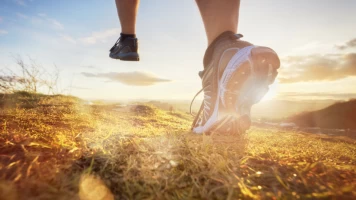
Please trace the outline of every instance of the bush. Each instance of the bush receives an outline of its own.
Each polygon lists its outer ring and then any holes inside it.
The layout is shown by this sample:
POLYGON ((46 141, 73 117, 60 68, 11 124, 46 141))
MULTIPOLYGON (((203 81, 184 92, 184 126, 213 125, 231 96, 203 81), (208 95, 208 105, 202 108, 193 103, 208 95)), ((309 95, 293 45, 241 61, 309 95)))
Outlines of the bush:
POLYGON ((146 105, 137 105, 133 107, 132 106, 131 111, 138 115, 145 116, 151 116, 156 114, 154 113, 156 113, 154 108, 150 106, 146 105))
POLYGON ((23 91, 31 93, 36 93, 40 91, 43 93, 52 94, 58 93, 57 83, 59 78, 59 72, 58 68, 54 65, 54 71, 50 72, 46 70, 39 64, 35 61, 29 57, 29 63, 25 63, 23 59, 19 55, 14 59, 17 65, 17 69, 14 70, 6 68, 4 69, 0 69, 0 92, 5 93, 13 93, 16 91, 23 91))

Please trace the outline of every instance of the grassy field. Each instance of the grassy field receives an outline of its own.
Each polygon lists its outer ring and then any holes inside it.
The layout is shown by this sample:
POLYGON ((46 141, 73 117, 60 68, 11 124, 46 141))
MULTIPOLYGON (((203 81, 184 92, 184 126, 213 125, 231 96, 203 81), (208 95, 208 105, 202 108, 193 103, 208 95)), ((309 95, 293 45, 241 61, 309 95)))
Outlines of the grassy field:
POLYGON ((356 199, 356 139, 339 136, 331 136, 274 129, 253 128, 244 135, 195 135, 190 132, 191 115, 181 112, 168 112, 144 105, 130 108, 122 108, 115 105, 88 105, 83 101, 74 97, 35 95, 24 93, 18 93, 11 95, 0 95, 0 199, 70 199, 104 200, 117 199, 301 199, 356 199))

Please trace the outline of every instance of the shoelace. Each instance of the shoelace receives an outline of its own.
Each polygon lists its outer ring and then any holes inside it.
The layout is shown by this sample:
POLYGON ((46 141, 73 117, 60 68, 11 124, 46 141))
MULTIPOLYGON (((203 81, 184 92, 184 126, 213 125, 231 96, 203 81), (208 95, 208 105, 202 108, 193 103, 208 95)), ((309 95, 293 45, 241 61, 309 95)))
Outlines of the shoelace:
POLYGON ((110 50, 110 52, 114 50, 115 48, 115 46, 116 48, 119 43, 121 39, 121 37, 118 38, 118 39, 110 50))
POLYGON ((208 95, 204 94, 204 99, 197 114, 198 115, 194 115, 192 112, 192 106, 197 96, 208 87, 211 85, 208 85, 202 88, 202 89, 198 91, 192 100, 190 106, 190 114, 194 117, 196 118, 194 119, 192 124, 191 129, 193 129, 200 116, 203 109, 205 110, 207 110, 205 109, 210 110, 210 107, 208 102, 206 102, 206 99, 210 99, 211 97, 208 95))

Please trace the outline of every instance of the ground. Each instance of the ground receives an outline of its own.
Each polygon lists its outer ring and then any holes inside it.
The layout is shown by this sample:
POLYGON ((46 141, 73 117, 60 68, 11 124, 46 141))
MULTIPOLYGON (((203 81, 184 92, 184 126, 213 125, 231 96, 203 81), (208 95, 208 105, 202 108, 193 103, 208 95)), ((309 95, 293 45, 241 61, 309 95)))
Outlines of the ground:
POLYGON ((100 104, 90 105, 76 97, 36 95, 22 92, 11 95, 0 95, 0 199, 14 200, 19 199, 133 199, 356 199, 356 142, 354 138, 342 136, 332 136, 271 128, 262 128, 254 127, 244 135, 194 135, 190 130, 191 116, 186 113, 177 111, 165 111, 146 105, 128 107, 100 104))

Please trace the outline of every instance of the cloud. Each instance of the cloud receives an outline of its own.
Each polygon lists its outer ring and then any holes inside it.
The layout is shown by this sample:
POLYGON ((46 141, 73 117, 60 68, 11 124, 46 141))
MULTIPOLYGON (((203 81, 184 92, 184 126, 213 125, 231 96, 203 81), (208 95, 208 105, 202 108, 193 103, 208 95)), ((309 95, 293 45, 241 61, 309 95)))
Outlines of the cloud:
POLYGON ((278 93, 278 97, 286 98, 290 99, 291 98, 314 98, 316 97, 324 99, 349 99, 356 98, 356 93, 335 93, 319 92, 307 93, 289 92, 284 92, 282 93, 278 93))
POLYGON ((91 34, 91 36, 84 37, 79 39, 79 40, 81 43, 90 45, 99 43, 103 43, 107 42, 107 39, 113 36, 119 36, 120 32, 121 32, 120 29, 116 29, 116 28, 114 29, 109 29, 99 32, 95 32, 91 34))
POLYGON ((344 49, 352 48, 356 47, 356 38, 355 38, 351 40, 342 45, 336 45, 337 48, 341 50, 346 50, 344 49))
POLYGON ((75 44, 77 43, 75 39, 68 35, 60 34, 60 36, 59 34, 60 38, 70 43, 75 44))
MULTIPOLYGON (((31 21, 33 25, 43 26, 47 26, 53 29, 58 30, 62 30, 64 29, 64 25, 57 20, 53 18, 48 17, 46 14, 42 13, 38 13, 37 16, 31 16, 31 21)), ((16 15, 18 18, 26 20, 30 18, 30 17, 24 14, 20 13, 16 13, 16 15)))
MULTIPOLYGON (((103 31, 97 32, 92 33, 90 36, 87 36, 79 38, 74 38, 68 35, 60 34, 60 38, 68 42, 75 44, 80 43, 80 44, 89 45, 94 45, 100 43, 106 43, 109 38, 120 35, 120 29, 115 29, 108 29, 103 31)), ((42 14, 38 14, 44 17, 47 15, 42 14)))
POLYGON ((312 81, 332 81, 341 79, 352 76, 356 76, 356 53, 350 53, 348 54, 334 54, 320 55, 298 56, 291 56, 284 59, 285 64, 286 63, 287 67, 281 68, 281 72, 279 78, 280 82, 283 83, 309 82, 312 81))
POLYGON ((118 73, 114 72, 106 73, 96 73, 98 74, 84 72, 81 74, 87 77, 96 78, 103 78, 107 79, 111 81, 119 82, 126 85, 137 86, 148 86, 163 82, 169 82, 172 80, 164 79, 160 78, 155 75, 151 73, 145 72, 133 71, 135 72, 126 72, 118 73))
MULTIPOLYGON (((30 20, 33 25, 37 26, 46 27, 50 27, 51 29, 58 30, 62 30, 64 29, 64 25, 57 20, 53 18, 48 17, 46 14, 40 13, 35 16, 31 16, 31 18, 30 20)), ((20 13, 16 13, 17 17, 21 18, 26 20, 30 18, 30 17, 20 13)))
POLYGON ((38 16, 49 24, 50 27, 57 30, 63 30, 64 28, 63 24, 62 24, 58 21, 55 19, 49 17, 45 14, 43 13, 39 13, 38 16))
POLYGON ((92 69, 99 69, 97 67, 90 65, 86 65, 88 66, 82 66, 83 68, 92 69))
POLYGON ((25 1, 23 0, 13 0, 16 4, 22 6, 26 6, 27 5, 25 1))
POLYGON ((48 18, 47 21, 51 24, 52 28, 60 30, 63 30, 64 28, 64 26, 58 21, 57 20, 48 18))
POLYGON ((91 90, 91 88, 83 87, 76 86, 72 86, 71 89, 82 90, 91 90))
POLYGON ((37 15, 41 17, 46 17, 48 16, 44 13, 38 13, 37 15))
POLYGON ((8 34, 8 31, 4 30, 1 30, 0 28, 0 35, 3 35, 8 34))
POLYGON ((28 16, 21 13, 16 13, 16 14, 18 18, 26 19, 30 18, 28 16))

